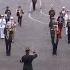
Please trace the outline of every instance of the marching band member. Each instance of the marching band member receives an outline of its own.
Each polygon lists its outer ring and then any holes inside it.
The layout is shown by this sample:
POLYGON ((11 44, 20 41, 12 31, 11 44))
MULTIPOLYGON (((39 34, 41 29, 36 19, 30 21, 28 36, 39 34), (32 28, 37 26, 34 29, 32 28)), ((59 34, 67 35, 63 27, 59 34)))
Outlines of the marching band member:
POLYGON ((5 38, 6 50, 6 55, 9 56, 11 55, 11 49, 12 37, 12 32, 9 28, 9 24, 8 26, 7 24, 4 30, 5 38))
POLYGON ((36 7, 37 0, 32 0, 33 7, 33 11, 35 11, 36 7))
POLYGON ((25 55, 23 55, 20 61, 22 63, 24 63, 23 70, 33 70, 32 61, 39 56, 38 55, 34 50, 32 53, 32 55, 30 54, 31 50, 30 48, 26 48, 25 51, 25 55))
POLYGON ((16 22, 15 22, 13 17, 11 17, 11 27, 13 31, 12 40, 12 42, 14 42, 14 38, 16 29, 16 22))
POLYGON ((70 44, 70 19, 68 19, 67 24, 68 32, 67 30, 68 38, 68 44, 70 44))
POLYGON ((52 7, 51 10, 49 11, 50 21, 52 18, 53 17, 55 16, 55 11, 52 7))
POLYGON ((9 22, 6 24, 9 24, 9 28, 13 29, 12 30, 12 34, 13 32, 12 37, 12 42, 14 42, 14 37, 16 29, 16 22, 15 22, 13 17, 11 17, 9 22))
POLYGON ((0 24, 0 31, 1 35, 0 33, 1 39, 5 38, 4 34, 4 30, 6 23, 6 19, 5 21, 4 15, 1 15, 0 24))
POLYGON ((57 22, 56 23, 54 26, 54 30, 55 34, 54 37, 53 50, 53 55, 57 55, 57 48, 59 40, 59 30, 57 22))
POLYGON ((60 11, 60 14, 57 19, 58 23, 58 27, 60 31, 60 38, 62 38, 62 30, 64 22, 64 19, 62 13, 60 11))
POLYGON ((61 13, 63 17, 64 18, 66 11, 65 7, 62 7, 61 13))
POLYGON ((51 37, 51 41, 53 48, 53 52, 52 53, 53 55, 57 55, 57 49, 59 38, 59 33, 58 24, 55 20, 55 18, 52 18, 52 19, 49 24, 51 37))
POLYGON ((69 11, 70 13, 69 9, 68 12, 67 10, 64 18, 65 20, 65 32, 66 36, 68 34, 67 30, 68 32, 67 23, 70 18, 70 16, 69 11))
POLYGON ((64 25, 65 29, 65 33, 67 36, 67 25, 68 15, 68 11, 66 11, 64 19, 65 21, 65 27, 64 25))
POLYGON ((18 19, 18 23, 21 27, 22 21, 22 16, 24 13, 21 7, 22 6, 18 6, 18 8, 16 12, 18 19))
POLYGON ((1 15, 1 23, 4 25, 6 25, 6 21, 4 15, 1 15))
POLYGON ((6 24, 10 19, 11 13, 11 9, 10 11, 9 6, 7 6, 5 12, 6 16, 5 20, 6 18, 6 24))
POLYGON ((52 17, 49 23, 50 32, 51 38, 51 42, 53 46, 54 42, 54 34, 55 36, 54 28, 53 28, 55 23, 55 19, 56 18, 52 17))

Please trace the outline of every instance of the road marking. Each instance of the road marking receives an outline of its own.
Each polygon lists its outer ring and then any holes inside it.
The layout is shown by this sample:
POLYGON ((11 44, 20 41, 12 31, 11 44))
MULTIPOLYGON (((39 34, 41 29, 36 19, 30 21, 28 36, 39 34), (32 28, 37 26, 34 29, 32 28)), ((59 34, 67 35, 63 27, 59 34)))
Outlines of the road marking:
POLYGON ((31 13, 29 13, 28 17, 33 20, 42 24, 47 24, 43 22, 36 19, 31 16, 31 13))
POLYGON ((32 10, 32 2, 30 2, 29 12, 33 11, 32 10))
POLYGON ((39 0, 40 6, 40 13, 43 15, 48 17, 48 15, 43 12, 42 9, 42 2, 43 1, 39 0))
MULTIPOLYGON (((43 22, 36 19, 31 16, 32 7, 32 3, 31 1, 30 5, 28 17, 33 20, 42 24, 47 24, 43 22)), ((41 5, 41 0, 40 2, 40 7, 41 5)))
POLYGON ((41 14, 47 17, 48 15, 43 12, 41 8, 40 12, 41 14))

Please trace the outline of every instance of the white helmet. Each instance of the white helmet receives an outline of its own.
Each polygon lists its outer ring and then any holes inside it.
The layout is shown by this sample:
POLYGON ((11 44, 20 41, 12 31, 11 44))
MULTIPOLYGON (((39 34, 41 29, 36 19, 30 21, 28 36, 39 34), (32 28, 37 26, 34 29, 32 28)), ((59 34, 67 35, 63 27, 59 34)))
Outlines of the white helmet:
POLYGON ((62 8, 65 9, 64 5, 62 8))
POLYGON ((4 17, 4 15, 0 15, 3 17, 4 17))
POLYGON ((12 17, 10 17, 10 19, 15 19, 12 17))

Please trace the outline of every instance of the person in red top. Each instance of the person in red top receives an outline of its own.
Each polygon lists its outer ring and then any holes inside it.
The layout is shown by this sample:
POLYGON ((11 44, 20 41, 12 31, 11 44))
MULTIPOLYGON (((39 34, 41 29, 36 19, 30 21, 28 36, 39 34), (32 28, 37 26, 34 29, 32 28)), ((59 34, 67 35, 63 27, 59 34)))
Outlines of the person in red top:
POLYGON ((6 20, 6 24, 10 19, 11 13, 11 9, 10 11, 9 6, 7 6, 5 11, 6 19, 5 17, 6 20))
POLYGON ((53 45, 53 50, 52 54, 55 55, 57 55, 57 50, 59 39, 59 32, 58 23, 56 21, 56 24, 54 26, 54 32, 55 32, 53 45))
POLYGON ((57 19, 58 23, 58 27, 60 34, 60 39, 62 36, 61 37, 62 29, 64 23, 64 19, 62 13, 60 11, 60 14, 57 19))

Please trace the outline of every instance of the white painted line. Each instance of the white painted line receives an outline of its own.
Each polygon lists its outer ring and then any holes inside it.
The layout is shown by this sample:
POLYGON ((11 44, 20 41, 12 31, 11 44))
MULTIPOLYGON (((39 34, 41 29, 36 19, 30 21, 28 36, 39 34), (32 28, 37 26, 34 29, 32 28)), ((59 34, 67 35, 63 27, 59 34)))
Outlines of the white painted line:
POLYGON ((45 16, 48 17, 50 16, 46 14, 41 10, 40 13, 45 16))
POLYGON ((42 10, 42 2, 43 1, 39 0, 40 4, 40 13, 45 16, 47 16, 47 14, 45 14, 42 10))
MULTIPOLYGON (((31 16, 32 6, 32 1, 30 4, 28 17, 32 20, 33 20, 42 24, 47 24, 36 19, 31 16)), ((39 0, 40 2, 40 8, 42 5, 41 0, 39 0)))
POLYGON ((29 12, 30 11, 31 13, 32 9, 32 2, 30 2, 29 12))
POLYGON ((47 24, 45 23, 40 21, 32 17, 30 13, 29 13, 28 17, 33 20, 42 24, 47 24))
POLYGON ((42 2, 43 1, 39 0, 40 6, 41 9, 42 7, 42 2))

